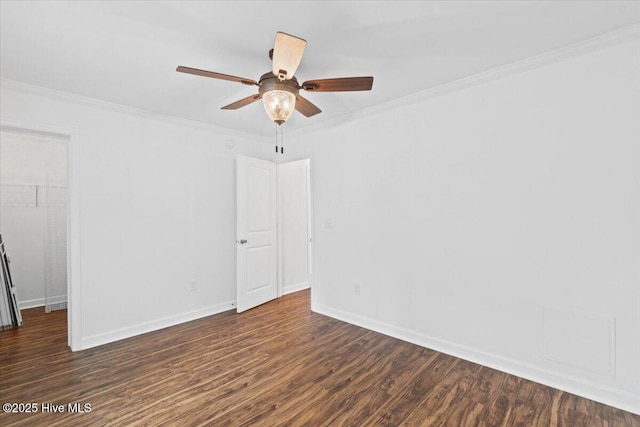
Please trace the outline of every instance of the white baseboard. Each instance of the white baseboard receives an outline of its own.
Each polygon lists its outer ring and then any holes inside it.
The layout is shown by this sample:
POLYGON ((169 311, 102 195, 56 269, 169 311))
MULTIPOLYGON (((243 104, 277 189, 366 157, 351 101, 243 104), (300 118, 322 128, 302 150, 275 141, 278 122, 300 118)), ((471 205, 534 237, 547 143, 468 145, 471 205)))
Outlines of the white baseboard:
POLYGON ((324 315, 402 340, 510 374, 561 390, 640 415, 640 396, 632 394, 570 376, 516 360, 485 352, 469 347, 437 338, 424 335, 402 328, 318 304, 312 302, 312 311, 324 315))
POLYGON ((26 300, 22 301, 18 301, 18 305, 20 310, 39 307, 45 305, 44 300, 45 302, 44 298, 37 298, 39 299, 26 300))
MULTIPOLYGON (((19 300, 18 305, 20 310, 32 308, 40 307, 45 305, 45 298, 40 298, 36 299, 20 301, 19 300)), ((50 304, 58 304, 67 302, 67 295, 60 295, 49 298, 50 304)))
POLYGON ((138 324, 82 338, 81 347, 79 350, 83 350, 154 331, 201 318, 216 314, 236 308, 236 301, 234 300, 203 308, 196 310, 138 324))
POLYGON ((283 295, 285 295, 296 292, 302 290, 310 288, 310 281, 304 281, 306 282, 301 282, 296 284, 285 286, 283 288, 283 295))

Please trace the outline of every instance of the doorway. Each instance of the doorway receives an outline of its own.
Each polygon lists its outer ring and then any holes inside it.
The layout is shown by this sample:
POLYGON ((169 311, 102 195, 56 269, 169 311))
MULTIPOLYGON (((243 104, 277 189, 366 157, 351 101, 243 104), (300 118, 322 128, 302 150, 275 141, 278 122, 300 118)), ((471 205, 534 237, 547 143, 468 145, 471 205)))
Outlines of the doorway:
POLYGON ((68 308, 68 293, 67 248, 68 224, 67 159, 68 137, 49 133, 2 127, 0 131, 0 229, 11 264, 12 278, 16 288, 19 309, 43 307, 46 312, 68 308))
POLYGON ((241 312, 286 294, 311 287, 311 202, 310 159, 280 164, 239 155, 236 165, 237 179, 236 183, 237 197, 237 311, 241 312))
POLYGON ((279 296, 309 288, 311 284, 311 190, 310 180, 310 159, 277 164, 278 254, 279 263, 278 267, 279 296))

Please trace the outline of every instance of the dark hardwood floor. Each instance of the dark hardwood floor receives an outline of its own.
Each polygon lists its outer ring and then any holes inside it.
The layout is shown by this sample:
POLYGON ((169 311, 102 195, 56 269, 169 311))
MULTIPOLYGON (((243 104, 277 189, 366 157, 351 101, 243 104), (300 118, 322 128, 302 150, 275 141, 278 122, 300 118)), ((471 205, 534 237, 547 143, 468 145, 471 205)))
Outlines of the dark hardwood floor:
POLYGON ((301 291, 241 314, 227 312, 133 338, 75 353, 67 348, 66 311, 45 314, 42 309, 23 310, 24 324, 22 328, 0 332, 0 403, 37 403, 38 414, 0 413, 0 426, 179 425, 234 426, 247 425, 270 426, 396 426, 400 425, 453 426, 640 426, 640 417, 602 404, 354 326, 310 312, 309 291, 301 291), (69 413, 68 403, 91 404, 91 412, 69 413), (42 413, 42 403, 50 411, 64 404, 64 413, 42 413))

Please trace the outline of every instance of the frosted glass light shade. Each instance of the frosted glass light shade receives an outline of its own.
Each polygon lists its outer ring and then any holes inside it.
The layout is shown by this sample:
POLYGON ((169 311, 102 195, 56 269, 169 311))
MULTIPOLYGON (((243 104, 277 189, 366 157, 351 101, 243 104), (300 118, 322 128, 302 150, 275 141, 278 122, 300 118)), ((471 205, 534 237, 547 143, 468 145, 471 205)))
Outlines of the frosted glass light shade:
POLYGON ((272 120, 278 124, 284 123, 292 114, 295 108, 295 95, 291 92, 279 90, 273 90, 264 93, 262 97, 264 107, 266 112, 272 120))

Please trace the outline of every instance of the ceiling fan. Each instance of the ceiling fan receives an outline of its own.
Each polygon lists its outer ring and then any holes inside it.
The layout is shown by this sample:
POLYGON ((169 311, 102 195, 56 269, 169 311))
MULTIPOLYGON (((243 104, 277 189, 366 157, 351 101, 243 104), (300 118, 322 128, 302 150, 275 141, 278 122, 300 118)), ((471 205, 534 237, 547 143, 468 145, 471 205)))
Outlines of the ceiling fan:
POLYGON ((322 112, 318 107, 299 94, 300 88, 306 91, 325 92, 356 91, 372 90, 373 77, 355 77, 309 80, 304 82, 300 85, 294 75, 302 58, 306 45, 306 40, 277 31, 273 50, 269 51, 269 56, 272 60, 272 70, 262 75, 259 81, 225 74, 182 66, 178 66, 176 71, 196 75, 241 83, 246 85, 259 87, 258 93, 239 100, 223 107, 226 110, 235 110, 262 99, 266 112, 274 122, 280 125, 288 119, 295 109, 308 118, 322 112))

